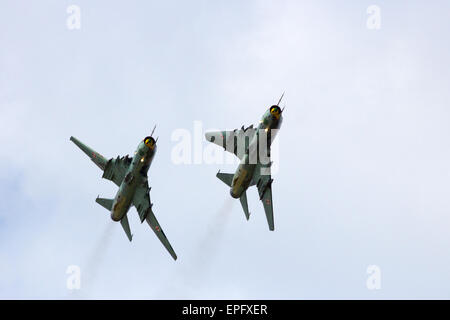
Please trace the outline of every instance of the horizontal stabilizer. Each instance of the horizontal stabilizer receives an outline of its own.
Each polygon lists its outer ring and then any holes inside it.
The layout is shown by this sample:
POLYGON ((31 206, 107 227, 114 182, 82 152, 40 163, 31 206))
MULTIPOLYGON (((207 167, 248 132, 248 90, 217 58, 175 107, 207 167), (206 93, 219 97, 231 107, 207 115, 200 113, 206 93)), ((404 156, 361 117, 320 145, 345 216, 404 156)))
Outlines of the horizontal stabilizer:
POLYGON ((113 199, 99 198, 98 196, 96 199, 96 202, 102 206, 109 211, 111 211, 113 203, 113 199))
POLYGON ((230 187, 231 187, 232 183, 232 180, 234 175, 229 173, 222 173, 219 171, 216 176, 222 181, 230 187))
POLYGON ((244 191, 240 198, 240 201, 245 215, 247 220, 249 220, 250 212, 249 214, 246 192, 244 191))
POLYGON ((126 213, 121 220, 120 222, 130 242, 132 241, 132 236, 131 231, 129 225, 128 219, 126 213))

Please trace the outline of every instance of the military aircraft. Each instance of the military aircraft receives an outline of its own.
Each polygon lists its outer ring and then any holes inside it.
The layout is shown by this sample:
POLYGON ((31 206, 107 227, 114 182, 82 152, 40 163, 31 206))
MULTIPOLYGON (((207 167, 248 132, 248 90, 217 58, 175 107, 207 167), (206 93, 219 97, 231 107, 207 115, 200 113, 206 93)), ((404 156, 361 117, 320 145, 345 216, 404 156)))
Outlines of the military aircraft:
POLYGON ((239 198, 247 221, 250 215, 248 205, 246 191, 249 186, 257 185, 259 196, 263 204, 269 228, 272 232, 274 229, 273 206, 272 201, 272 190, 271 185, 273 180, 271 177, 270 167, 272 163, 270 160, 270 147, 283 120, 282 115, 283 110, 279 106, 284 94, 284 92, 277 104, 272 106, 266 111, 261 119, 257 128, 253 128, 253 125, 246 128, 236 129, 232 131, 218 131, 205 133, 205 136, 208 141, 216 144, 228 151, 235 154, 240 160, 239 166, 234 174, 218 172, 216 176, 230 187, 230 193, 233 198, 239 198))
POLYGON ((152 134, 144 138, 139 144, 132 159, 128 156, 113 158, 108 160, 100 154, 84 144, 74 137, 70 137, 70 140, 78 146, 103 172, 102 178, 108 179, 117 185, 119 189, 114 199, 107 199, 97 197, 96 202, 111 212, 111 220, 120 222, 129 240, 133 240, 127 216, 130 206, 133 205, 137 209, 141 223, 145 220, 168 251, 175 261, 177 256, 159 224, 152 210, 153 205, 150 200, 147 174, 152 161, 157 149, 156 140, 152 137, 154 130, 153 128, 152 134))

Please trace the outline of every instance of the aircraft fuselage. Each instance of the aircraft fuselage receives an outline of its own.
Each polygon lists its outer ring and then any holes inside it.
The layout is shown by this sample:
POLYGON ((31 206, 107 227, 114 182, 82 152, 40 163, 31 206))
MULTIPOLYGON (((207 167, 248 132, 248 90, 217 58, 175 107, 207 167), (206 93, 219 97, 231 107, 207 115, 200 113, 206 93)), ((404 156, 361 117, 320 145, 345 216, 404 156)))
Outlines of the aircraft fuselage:
POLYGON ((273 130, 280 128, 282 121, 281 109, 276 104, 268 109, 261 119, 256 132, 245 151, 245 153, 239 165, 234 174, 230 190, 230 193, 233 198, 240 198, 250 185, 256 168, 261 162, 260 154, 265 154, 268 158, 270 155, 270 146, 278 130, 273 130), (267 139, 266 144, 261 144, 262 139, 267 139))
POLYGON ((133 201, 137 186, 143 183, 147 178, 147 173, 154 156, 157 148, 153 138, 148 137, 138 145, 137 149, 130 165, 114 199, 111 211, 111 219, 115 221, 120 221, 128 211, 133 201), (146 140, 148 139, 152 139, 154 141, 146 140))

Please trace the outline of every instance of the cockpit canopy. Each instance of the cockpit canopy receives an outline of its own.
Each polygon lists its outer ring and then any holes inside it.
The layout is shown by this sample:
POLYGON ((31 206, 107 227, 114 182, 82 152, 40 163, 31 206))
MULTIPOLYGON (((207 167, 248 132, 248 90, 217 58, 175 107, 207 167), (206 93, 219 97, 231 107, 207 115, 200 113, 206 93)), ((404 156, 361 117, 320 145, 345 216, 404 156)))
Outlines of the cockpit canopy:
POLYGON ((149 137, 144 138, 144 144, 149 148, 153 150, 156 145, 156 142, 154 138, 150 136, 147 136, 149 137))

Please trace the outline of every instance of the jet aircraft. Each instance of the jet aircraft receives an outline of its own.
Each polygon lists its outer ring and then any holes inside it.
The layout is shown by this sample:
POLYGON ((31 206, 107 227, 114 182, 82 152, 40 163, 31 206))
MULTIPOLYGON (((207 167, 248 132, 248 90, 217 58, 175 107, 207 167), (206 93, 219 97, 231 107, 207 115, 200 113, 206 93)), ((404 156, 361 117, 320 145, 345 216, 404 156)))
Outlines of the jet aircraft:
POLYGON ((150 200, 147 174, 152 161, 157 149, 156 140, 152 137, 154 130, 153 128, 152 134, 144 138, 139 144, 136 150, 134 157, 130 158, 128 155, 123 157, 112 158, 108 160, 100 154, 84 144, 73 136, 69 139, 75 144, 104 172, 102 177, 115 183, 119 189, 114 199, 107 199, 97 197, 96 202, 105 208, 110 212, 112 221, 120 221, 129 241, 133 240, 128 220, 127 214, 132 204, 137 209, 141 223, 146 220, 150 227, 168 251, 175 261, 177 256, 158 222, 152 210, 153 205, 150 200))
POLYGON ((270 160, 270 146, 280 127, 283 119, 282 116, 283 109, 279 105, 284 95, 284 92, 277 104, 270 107, 264 114, 261 119, 257 128, 252 125, 246 128, 236 129, 232 131, 218 131, 205 133, 206 140, 216 144, 228 151, 235 154, 240 160, 239 166, 234 174, 218 172, 216 176, 230 187, 230 193, 233 198, 239 198, 247 221, 250 215, 248 208, 246 190, 251 186, 256 185, 260 199, 263 204, 269 228, 272 232, 274 229, 273 206, 272 201, 272 181, 270 167, 272 163, 270 160))

